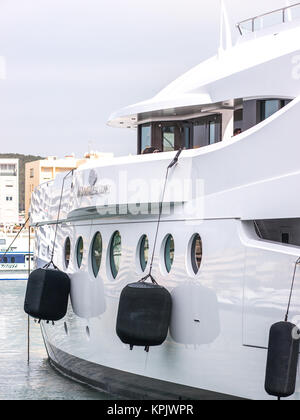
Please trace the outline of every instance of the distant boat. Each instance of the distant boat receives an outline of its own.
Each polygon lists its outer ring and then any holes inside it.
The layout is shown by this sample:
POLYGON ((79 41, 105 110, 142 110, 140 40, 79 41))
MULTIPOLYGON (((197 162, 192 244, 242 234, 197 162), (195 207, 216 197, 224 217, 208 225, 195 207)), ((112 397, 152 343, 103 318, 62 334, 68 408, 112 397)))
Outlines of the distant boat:
POLYGON ((11 233, 4 232, 0 232, 0 281, 9 280, 28 280, 29 263, 32 269, 33 268, 34 260, 33 250, 33 246, 31 243, 31 251, 29 254, 29 238, 28 233, 24 233, 20 235, 9 249, 8 252, 6 252, 9 246, 13 241, 17 233, 9 232, 11 233))

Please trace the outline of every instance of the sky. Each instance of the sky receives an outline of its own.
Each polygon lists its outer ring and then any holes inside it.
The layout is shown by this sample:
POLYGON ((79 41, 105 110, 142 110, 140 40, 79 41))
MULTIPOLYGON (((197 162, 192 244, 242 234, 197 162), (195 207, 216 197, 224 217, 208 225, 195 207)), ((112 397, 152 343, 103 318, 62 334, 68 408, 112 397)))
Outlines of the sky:
MULTIPOLYGON (((4 57, 6 66, 6 79, 0 81, 0 135, 1 153, 19 153, 62 157, 74 152, 78 158, 90 149, 105 152, 112 152, 117 156, 136 153, 136 132, 131 130, 110 128, 106 123, 111 113, 122 107, 150 98, 183 73, 216 53, 219 45, 220 11, 220 0, 13 0, 0 0, 0 56, 4 57)), ((248 18, 286 5, 289 0, 225 0, 232 29, 233 40, 239 36, 234 24, 248 18)), ((4 62, 0 58, 0 68, 4 62)))

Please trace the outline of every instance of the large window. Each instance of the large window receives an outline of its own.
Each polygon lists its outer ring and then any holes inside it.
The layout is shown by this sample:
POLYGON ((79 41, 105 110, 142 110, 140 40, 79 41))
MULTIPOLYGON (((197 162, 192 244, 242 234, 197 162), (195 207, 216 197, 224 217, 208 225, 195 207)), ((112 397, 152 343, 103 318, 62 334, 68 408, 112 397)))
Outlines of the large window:
POLYGON ((215 115, 213 116, 205 117, 194 120, 193 125, 193 137, 192 142, 193 148, 198 148, 219 142, 222 140, 221 135, 221 131, 222 119, 221 115, 215 115))
POLYGON ((163 141, 163 151, 165 152, 174 151, 175 149, 175 127, 173 126, 168 126, 166 127, 162 127, 163 141))
POLYGON ((274 114, 286 105, 284 100, 264 100, 266 101, 261 101, 261 121, 263 121, 268 118, 274 114))
POLYGON ((209 124, 209 144, 213 144, 217 142, 217 125, 215 121, 210 121, 209 124))
POLYGON ((152 141, 151 136, 152 128, 151 130, 151 125, 145 125, 140 127, 140 139, 141 144, 140 145, 141 153, 143 153, 143 152, 146 148, 151 147, 152 141))
POLYGON ((139 131, 139 153, 143 153, 146 148, 150 146, 163 152, 168 152, 178 150, 181 148, 185 149, 198 148, 219 142, 222 140, 222 114, 216 114, 214 115, 208 116, 191 120, 168 122, 160 122, 140 126, 139 131))

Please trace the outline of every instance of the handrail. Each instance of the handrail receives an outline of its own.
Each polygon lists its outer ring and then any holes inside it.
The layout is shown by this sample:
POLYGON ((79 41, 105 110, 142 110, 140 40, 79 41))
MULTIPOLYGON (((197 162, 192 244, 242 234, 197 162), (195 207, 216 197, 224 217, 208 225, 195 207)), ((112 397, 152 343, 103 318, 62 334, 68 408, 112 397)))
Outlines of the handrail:
MULTIPOLYGON (((236 25, 242 37, 243 35, 243 29, 246 30, 242 26, 248 23, 251 23, 251 27, 250 32, 256 32, 255 24, 258 20, 270 15, 275 14, 282 12, 282 22, 280 23, 286 23, 287 19, 287 11, 292 11, 292 9, 298 6, 300 6, 300 2, 299 2, 292 5, 288 6, 268 12, 240 22, 236 25)), ((273 25, 268 25, 271 26, 273 25)))

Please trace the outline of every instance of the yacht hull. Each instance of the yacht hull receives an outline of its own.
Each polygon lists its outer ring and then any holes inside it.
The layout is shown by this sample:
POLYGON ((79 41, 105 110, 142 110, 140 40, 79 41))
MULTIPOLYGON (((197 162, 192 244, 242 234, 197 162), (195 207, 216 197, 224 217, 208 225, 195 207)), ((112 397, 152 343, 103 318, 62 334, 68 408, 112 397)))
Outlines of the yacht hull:
POLYGON ((45 340, 45 344, 51 365, 60 373, 77 381, 98 389, 104 392, 117 397, 130 400, 240 400, 240 398, 232 396, 199 389, 172 383, 117 370, 96 364, 64 352, 55 347, 45 340))

